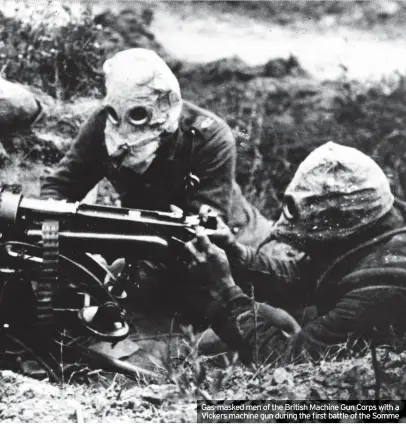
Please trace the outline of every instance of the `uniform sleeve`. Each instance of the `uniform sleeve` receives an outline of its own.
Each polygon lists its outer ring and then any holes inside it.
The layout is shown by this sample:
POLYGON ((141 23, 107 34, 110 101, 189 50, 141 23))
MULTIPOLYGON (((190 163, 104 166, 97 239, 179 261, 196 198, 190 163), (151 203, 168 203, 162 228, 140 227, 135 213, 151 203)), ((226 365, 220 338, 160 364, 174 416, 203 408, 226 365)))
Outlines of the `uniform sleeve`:
POLYGON ((202 134, 206 141, 197 147, 193 155, 193 164, 192 171, 197 175, 200 180, 199 186, 189 201, 189 207, 192 212, 197 212, 202 204, 206 204, 212 207, 222 214, 224 220, 228 220, 230 214, 233 184, 235 177, 236 155, 236 148, 235 141, 230 128, 222 121, 220 123, 213 120, 212 128, 205 129, 202 134))
POLYGON ((313 292, 313 285, 316 280, 317 269, 310 261, 309 257, 302 253, 293 258, 280 259, 270 255, 263 251, 257 252, 254 248, 237 243, 231 251, 227 251, 227 255, 230 262, 234 278, 237 284, 249 293, 253 292, 257 300, 264 301, 268 301, 277 306, 289 310, 297 309, 308 305, 313 292))
MULTIPOLYGON (((221 295, 221 301, 212 306, 210 317, 212 326, 219 336, 233 349, 239 352, 242 359, 246 362, 253 362, 257 360, 261 363, 271 361, 289 362, 311 357, 316 360, 329 354, 336 353, 343 348, 343 344, 350 340, 352 348, 355 340, 369 340, 374 337, 381 341, 390 333, 390 327, 395 327, 403 315, 406 304, 406 296, 405 291, 397 288, 386 288, 373 287, 362 290, 354 290, 344 295, 331 311, 309 323, 290 337, 286 335, 292 327, 291 322, 279 309, 265 304, 255 303, 238 289, 232 289, 221 295)), ((366 345, 361 343, 362 348, 366 345)))
POLYGON ((279 308, 275 308, 264 303, 258 303, 243 293, 239 287, 235 287, 226 290, 209 306, 206 314, 209 323, 218 336, 232 349, 238 352, 241 360, 246 363, 262 363, 270 360, 274 361, 284 353, 289 342, 288 334, 300 331, 299 324, 286 312, 279 308))
POLYGON ((82 200, 85 196, 105 175, 106 159, 107 153, 103 141, 104 120, 102 114, 98 113, 92 116, 85 122, 81 128, 78 136, 68 152, 58 165, 55 171, 44 179, 41 189, 41 198, 46 199, 50 198, 59 200, 78 201, 82 200))

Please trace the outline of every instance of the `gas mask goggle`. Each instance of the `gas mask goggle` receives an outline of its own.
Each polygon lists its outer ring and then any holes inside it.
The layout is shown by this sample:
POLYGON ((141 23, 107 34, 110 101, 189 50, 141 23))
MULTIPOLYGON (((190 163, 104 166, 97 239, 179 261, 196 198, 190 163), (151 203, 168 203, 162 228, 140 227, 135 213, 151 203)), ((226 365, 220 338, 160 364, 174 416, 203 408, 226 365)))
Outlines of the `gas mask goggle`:
POLYGON ((107 95, 104 102, 107 117, 105 129, 105 140, 107 151, 115 168, 127 168, 139 174, 145 173, 157 155, 158 149, 166 136, 172 134, 177 130, 182 107, 179 85, 175 77, 164 62, 153 53, 142 49, 132 49, 116 55, 120 60, 114 57, 105 63, 107 95), (123 56, 130 56, 128 60, 135 60, 139 55, 138 72, 131 73, 123 67, 123 56))

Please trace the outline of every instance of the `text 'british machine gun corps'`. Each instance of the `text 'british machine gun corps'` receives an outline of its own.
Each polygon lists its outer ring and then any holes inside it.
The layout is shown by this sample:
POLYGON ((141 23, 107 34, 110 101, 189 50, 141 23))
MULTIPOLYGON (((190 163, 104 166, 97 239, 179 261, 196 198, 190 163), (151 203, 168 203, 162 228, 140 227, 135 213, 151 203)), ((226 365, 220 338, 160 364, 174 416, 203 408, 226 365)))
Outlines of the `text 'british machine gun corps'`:
MULTIPOLYGON (((71 339, 89 336, 102 340, 116 342, 125 338, 129 331, 125 310, 120 303, 125 294, 117 278, 106 278, 110 271, 92 254, 98 254, 110 258, 127 257, 129 265, 135 259, 153 259, 158 261, 173 260, 181 255, 183 244, 193 238, 196 226, 202 225, 208 230, 216 228, 217 220, 213 214, 203 224, 198 216, 189 216, 185 214, 73 203, 62 201, 34 199, 3 191, 0 196, 0 352, 6 357, 21 351, 30 355, 45 368, 52 379, 57 380, 61 378, 52 346, 61 334, 70 334, 71 339)), ((93 352, 77 343, 66 343, 67 351, 77 356, 79 350, 82 356, 104 368, 131 375, 137 374, 139 370, 135 366, 100 353, 93 352)))

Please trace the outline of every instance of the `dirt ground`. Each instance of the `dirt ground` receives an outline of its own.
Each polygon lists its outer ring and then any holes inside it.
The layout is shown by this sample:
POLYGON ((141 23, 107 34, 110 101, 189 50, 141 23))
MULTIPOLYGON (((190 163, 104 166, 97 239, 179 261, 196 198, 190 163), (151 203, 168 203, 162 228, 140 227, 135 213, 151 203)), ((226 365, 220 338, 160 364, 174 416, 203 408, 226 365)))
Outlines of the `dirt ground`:
MULTIPOLYGON (((184 383, 180 384, 179 380, 150 383, 129 381, 117 375, 95 379, 94 383, 76 385, 70 382, 57 386, 44 381, 40 382, 6 370, 0 372, 0 418, 1 422, 128 422, 196 422, 196 399, 202 397, 186 390, 184 383)), ((377 395, 376 375, 373 369, 370 355, 360 358, 355 358, 339 361, 323 361, 316 365, 312 364, 292 365, 284 368, 252 370, 238 366, 231 371, 210 367, 203 385, 202 394, 212 394, 210 398, 219 400, 246 399, 253 401, 266 399, 281 400, 352 400, 375 399, 377 395), (214 392, 209 389, 214 381, 218 381, 219 374, 226 375, 220 389, 214 392)), ((378 356, 382 362, 379 371, 382 383, 379 389, 380 399, 388 399, 399 405, 401 417, 399 422, 406 422, 406 407, 403 403, 405 393, 406 357, 404 353, 398 354, 379 349, 378 356)))
MULTIPOLYGON (((184 97, 209 108, 226 119, 234 131, 239 151, 238 178, 247 197, 271 218, 278 209, 280 195, 298 163, 313 147, 331 139, 357 146, 370 153, 382 164, 394 180, 394 187, 403 196, 402 176, 406 175, 403 164, 389 156, 404 139, 406 124, 404 72, 406 68, 406 2, 375 1, 371 2, 312 2, 311 8, 300 2, 249 2, 245 8, 232 2, 209 3, 205 2, 140 2, 130 6, 148 22, 147 31, 132 19, 132 13, 126 12, 115 25, 108 14, 102 18, 110 25, 111 37, 104 42, 113 48, 131 46, 138 43, 156 48, 169 60, 182 85, 184 97)), ((7 370, 0 372, 0 422, 196 422, 196 367, 202 364, 196 361, 186 367, 181 377, 164 376, 158 381, 128 381, 117 375, 102 376, 80 385, 67 381, 60 387, 45 381, 37 381, 7 370)), ((379 350, 380 368, 374 371, 370 352, 364 357, 271 369, 252 370, 238 365, 220 368, 204 362, 207 373, 197 397, 207 396, 222 399, 375 399, 378 391, 382 399, 405 400, 406 382, 406 354, 379 350)), ((13 134, 2 139, 0 179, 10 185, 20 184, 25 194, 38 197, 41 175, 50 172, 72 141, 82 122, 100 102, 100 96, 86 97, 75 96, 69 101, 57 100, 36 87, 31 87, 45 107, 46 117, 24 134, 13 134)), ((94 4, 93 14, 100 17, 102 13, 121 13, 129 8, 129 2, 94 4)), ((98 201, 111 202, 109 188, 103 188, 98 201)), ((13 15, 16 3, 7 1, 3 11, 13 15)), ((55 12, 58 19, 64 20, 63 12, 55 12)))

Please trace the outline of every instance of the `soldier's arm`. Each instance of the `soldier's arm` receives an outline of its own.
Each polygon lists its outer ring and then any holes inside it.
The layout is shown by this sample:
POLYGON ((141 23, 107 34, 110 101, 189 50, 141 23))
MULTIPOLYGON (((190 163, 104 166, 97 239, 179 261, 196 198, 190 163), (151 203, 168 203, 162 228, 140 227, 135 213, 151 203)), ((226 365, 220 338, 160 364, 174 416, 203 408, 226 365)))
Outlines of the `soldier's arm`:
POLYGON ((286 334, 294 334, 300 331, 300 326, 286 311, 262 303, 258 303, 248 296, 235 284, 225 252, 210 241, 202 228, 198 227, 196 231, 196 239, 186 244, 186 250, 190 258, 189 269, 196 278, 196 283, 200 283, 207 287, 211 295, 212 300, 206 305, 205 315, 213 329, 226 344, 232 349, 237 350, 245 361, 251 361, 254 353, 259 360, 270 353, 265 349, 269 345, 268 341, 276 334, 282 338, 282 350, 286 341, 286 334))
POLYGON ((41 198, 45 199, 49 198, 59 200, 77 201, 82 200, 89 191, 105 176, 105 172, 107 153, 103 142, 104 138, 103 134, 104 130, 105 121, 102 113, 97 112, 86 121, 81 128, 77 138, 72 145, 67 153, 52 173, 44 178, 41 188, 41 198))
MULTIPOLYGON (((214 331, 230 348, 239 352, 241 358, 247 362, 258 362, 294 359, 307 352, 314 358, 345 341, 351 332, 363 336, 366 328, 380 324, 385 311, 391 315, 396 310, 393 300, 400 299, 399 294, 385 288, 386 297, 380 288, 349 292, 339 300, 333 309, 327 314, 306 325, 301 330, 298 323, 285 310, 261 303, 246 294, 235 284, 225 252, 210 242, 203 229, 197 228, 196 239, 185 246, 192 257, 191 270, 199 271, 196 276, 210 291, 212 299, 207 305, 205 315, 214 331)), ((265 283, 271 290, 275 286, 271 275, 266 275, 265 283)), ((296 295, 295 290, 286 290, 283 285, 279 285, 289 298, 296 295)), ((270 303, 277 304, 276 290, 268 299, 270 303)))
MULTIPOLYGON (((231 266, 237 273, 243 273, 247 271, 255 273, 259 276, 262 274, 265 278, 270 275, 281 280, 290 281, 294 281, 299 279, 304 275, 308 274, 312 270, 309 266, 309 256, 302 252, 290 247, 290 255, 277 255, 279 245, 285 252, 290 245, 278 243, 275 239, 269 249, 267 243, 259 249, 239 243, 230 228, 218 217, 216 230, 210 234, 210 240, 225 251, 231 266)), ((201 211, 200 216, 204 222, 208 217, 207 213, 201 211)))
POLYGON ((236 282, 242 288, 247 292, 254 292, 256 298, 262 301, 269 301, 273 304, 287 309, 298 308, 307 304, 312 290, 312 285, 317 275, 317 267, 310 263, 309 257, 300 251, 292 258, 280 258, 271 254, 264 249, 259 251, 254 248, 237 243, 230 229, 220 220, 218 224, 219 228, 209 237, 213 242, 225 250, 236 282))
POLYGON ((290 335, 300 333, 300 326, 291 315, 282 309, 273 307, 267 304, 256 302, 248 296, 238 287, 235 286, 217 293, 217 298, 207 307, 206 316, 209 323, 218 336, 233 350, 239 353, 240 359, 246 363, 263 363, 269 361, 273 362, 282 358, 288 348, 290 335))
POLYGON ((192 171, 197 175, 200 180, 199 188, 194 192, 189 201, 189 207, 191 211, 198 212, 202 205, 209 205, 221 214, 222 218, 227 222, 230 217, 231 202, 235 177, 236 155, 236 150, 235 141, 230 128, 222 121, 218 122, 211 118, 207 118, 209 127, 201 129, 201 136, 205 137, 204 143, 197 144, 193 153, 193 158, 192 171))
MULTIPOLYGON (((394 328, 403 315, 406 299, 405 291, 398 287, 370 287, 363 290, 353 290, 344 295, 328 313, 313 320, 289 337, 277 328, 284 328, 281 324, 290 322, 278 310, 268 305, 256 303, 236 290, 231 290, 221 295, 222 300, 211 306, 211 324, 220 337, 234 349, 238 351, 245 361, 253 362, 257 357, 259 361, 278 360, 285 363, 310 358, 315 360, 333 354, 349 352, 345 348, 365 348, 367 342, 374 338, 382 341, 389 336, 390 328, 394 328)), ((289 330, 289 325, 284 329, 289 330)))

